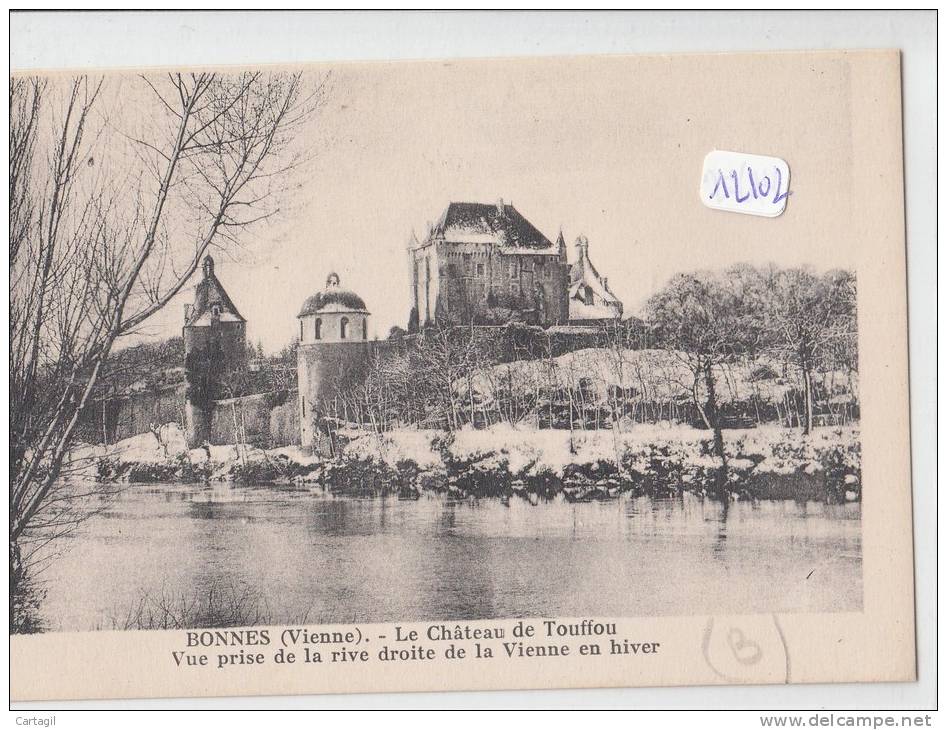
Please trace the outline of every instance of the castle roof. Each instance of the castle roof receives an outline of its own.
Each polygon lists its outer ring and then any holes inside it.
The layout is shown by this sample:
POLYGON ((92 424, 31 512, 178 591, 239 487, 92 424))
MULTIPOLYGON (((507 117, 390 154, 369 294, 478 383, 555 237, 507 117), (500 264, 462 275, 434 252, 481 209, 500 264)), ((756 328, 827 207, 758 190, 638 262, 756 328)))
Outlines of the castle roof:
POLYGON ((556 250, 553 244, 509 203, 501 201, 495 204, 460 202, 451 202, 431 231, 428 240, 438 238, 448 242, 463 243, 492 243, 509 253, 531 253, 556 250))
POLYGON ((352 291, 341 287, 339 276, 332 272, 327 278, 325 288, 306 299, 298 316, 299 317, 320 313, 368 313, 364 300, 352 291))
POLYGON ((194 303, 189 311, 184 326, 210 326, 214 307, 219 307, 219 320, 223 322, 246 322, 215 275, 213 258, 209 255, 204 258, 203 269, 203 278, 195 287, 194 303))

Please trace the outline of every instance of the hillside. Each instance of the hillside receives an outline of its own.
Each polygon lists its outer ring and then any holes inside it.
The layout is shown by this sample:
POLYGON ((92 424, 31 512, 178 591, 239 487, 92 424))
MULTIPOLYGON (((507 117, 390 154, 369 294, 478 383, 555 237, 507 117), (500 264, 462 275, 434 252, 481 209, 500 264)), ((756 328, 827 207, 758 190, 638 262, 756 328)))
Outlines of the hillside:
MULTIPOLYGON (((707 398, 702 380, 696 381, 688 365, 688 354, 680 352, 648 349, 643 350, 596 348, 585 348, 549 359, 516 361, 478 369, 469 377, 455 381, 455 390, 461 402, 472 397, 476 407, 486 412, 509 410, 509 403, 518 399, 532 402, 521 415, 526 418, 545 407, 561 405, 570 398, 573 409, 605 408, 619 412, 625 419, 650 421, 673 420, 694 421, 693 401, 707 398)), ((746 411, 746 417, 759 423, 792 419, 793 403, 802 388, 800 374, 764 359, 721 367, 715 371, 718 401, 733 413, 746 411)), ((845 422, 857 405, 857 374, 831 371, 817 375, 814 386, 821 411, 827 416, 838 416, 837 422, 845 422)))

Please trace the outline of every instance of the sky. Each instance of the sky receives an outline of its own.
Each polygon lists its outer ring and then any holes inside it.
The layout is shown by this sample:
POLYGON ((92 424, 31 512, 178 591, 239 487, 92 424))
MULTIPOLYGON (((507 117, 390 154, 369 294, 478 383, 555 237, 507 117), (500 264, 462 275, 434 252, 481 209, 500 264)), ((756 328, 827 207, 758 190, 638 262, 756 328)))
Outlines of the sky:
MULTIPOLYGON (((213 251, 218 276, 248 323, 248 340, 273 353, 290 342, 298 328, 296 316, 305 299, 322 288, 330 271, 363 298, 372 314, 369 336, 385 337, 392 325, 406 326, 409 309, 408 239, 438 218, 450 201, 510 202, 552 241, 562 229, 572 258, 575 237, 587 235, 592 260, 631 315, 639 312, 644 302, 676 272, 742 262, 814 266, 817 270, 855 265, 850 68, 838 54, 769 54, 748 70, 745 56, 718 54, 353 64, 312 69, 329 75, 325 103, 300 133, 299 143, 310 159, 291 184, 295 191, 277 216, 247 231, 242 249, 213 251), (775 220, 706 209, 697 195, 704 155, 716 148, 783 157, 790 164, 792 193, 785 213, 775 220)), ((143 331, 154 338, 180 334, 184 305, 191 300, 200 270, 186 288, 143 331)))

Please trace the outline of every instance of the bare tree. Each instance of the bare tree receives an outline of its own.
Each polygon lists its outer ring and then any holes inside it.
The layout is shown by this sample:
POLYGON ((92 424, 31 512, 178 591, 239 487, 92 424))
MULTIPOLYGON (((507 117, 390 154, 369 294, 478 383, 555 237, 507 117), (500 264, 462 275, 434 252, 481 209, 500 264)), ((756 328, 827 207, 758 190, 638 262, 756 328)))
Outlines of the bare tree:
POLYGON ((803 385, 803 432, 808 434, 813 426, 814 374, 820 368, 852 363, 857 359, 857 329, 855 315, 855 278, 849 271, 831 271, 821 277, 806 269, 778 270, 771 267, 764 275, 766 297, 765 316, 768 348, 781 360, 798 368, 803 385))
POLYGON ((414 370, 422 396, 433 412, 429 414, 446 426, 447 430, 454 431, 462 426, 465 405, 470 402, 470 394, 466 399, 460 385, 469 384, 468 376, 476 357, 476 344, 472 327, 439 326, 427 328, 419 336, 415 351, 414 370))
POLYGON ((290 170, 302 161, 292 142, 299 128, 322 98, 322 85, 309 86, 300 75, 250 72, 233 75, 203 73, 140 77, 135 90, 82 76, 65 86, 35 78, 13 78, 11 85, 11 289, 10 364, 11 376, 10 535, 11 574, 23 575, 28 560, 23 548, 31 539, 64 529, 77 519, 71 495, 62 485, 63 463, 72 447, 77 426, 117 340, 134 331, 180 292, 210 246, 236 246, 244 229, 277 213, 274 196, 281 191, 290 170), (115 118, 113 113, 130 93, 135 100, 132 118, 115 118))
POLYGON ((760 325, 758 292, 755 286, 756 278, 751 267, 736 266, 722 273, 700 272, 678 275, 648 301, 647 308, 650 322, 657 340, 686 366, 692 377, 690 388, 694 405, 713 434, 713 450, 720 462, 714 486, 717 497, 726 498, 728 491, 728 473, 718 390, 718 379, 724 366, 757 347, 760 339, 760 325))

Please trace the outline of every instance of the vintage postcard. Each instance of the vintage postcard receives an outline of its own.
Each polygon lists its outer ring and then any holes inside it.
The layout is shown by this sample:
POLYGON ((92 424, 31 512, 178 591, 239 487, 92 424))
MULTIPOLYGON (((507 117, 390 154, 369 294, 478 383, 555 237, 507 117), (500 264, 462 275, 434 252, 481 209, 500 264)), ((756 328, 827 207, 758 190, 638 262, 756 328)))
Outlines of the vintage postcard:
POLYGON ((899 53, 857 51, 578 57, 14 74, 10 94, 10 616, 13 700, 666 685, 908 681, 915 676, 904 227, 899 53))

